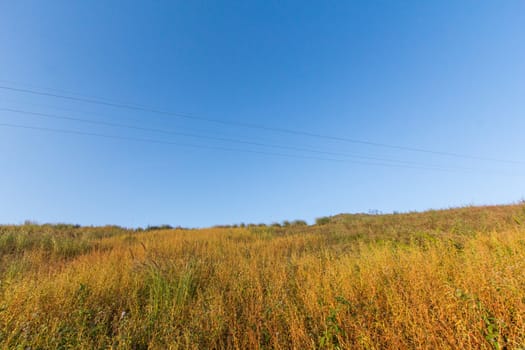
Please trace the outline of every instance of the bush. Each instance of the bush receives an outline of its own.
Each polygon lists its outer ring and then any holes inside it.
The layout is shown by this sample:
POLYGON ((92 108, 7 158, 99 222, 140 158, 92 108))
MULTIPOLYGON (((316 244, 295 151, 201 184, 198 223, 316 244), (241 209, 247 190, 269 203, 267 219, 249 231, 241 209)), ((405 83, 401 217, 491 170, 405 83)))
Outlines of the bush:
POLYGON ((330 223, 330 217, 321 217, 316 219, 316 225, 325 225, 330 223))
POLYGON ((163 230, 167 230, 172 229, 174 228, 170 225, 164 224, 166 225, 154 226, 149 226, 144 230, 148 231, 163 230))
POLYGON ((302 220, 295 220, 294 222, 293 220, 293 225, 296 226, 306 226, 308 225, 306 221, 302 220))

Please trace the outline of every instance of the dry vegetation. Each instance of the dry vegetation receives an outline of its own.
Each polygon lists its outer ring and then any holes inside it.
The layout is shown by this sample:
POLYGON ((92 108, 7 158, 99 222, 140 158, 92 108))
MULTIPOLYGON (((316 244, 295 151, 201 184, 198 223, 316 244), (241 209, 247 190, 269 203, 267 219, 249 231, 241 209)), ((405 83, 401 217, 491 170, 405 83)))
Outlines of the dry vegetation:
POLYGON ((319 220, 317 225, 288 224, 284 227, 227 227, 197 230, 169 229, 138 232, 114 227, 90 228, 67 225, 0 226, 0 347, 7 349, 64 349, 68 348, 163 349, 174 348, 223 349, 325 349, 398 349, 415 348, 516 349, 525 346, 525 211, 523 205, 493 207, 477 207, 394 215, 343 215, 319 220))

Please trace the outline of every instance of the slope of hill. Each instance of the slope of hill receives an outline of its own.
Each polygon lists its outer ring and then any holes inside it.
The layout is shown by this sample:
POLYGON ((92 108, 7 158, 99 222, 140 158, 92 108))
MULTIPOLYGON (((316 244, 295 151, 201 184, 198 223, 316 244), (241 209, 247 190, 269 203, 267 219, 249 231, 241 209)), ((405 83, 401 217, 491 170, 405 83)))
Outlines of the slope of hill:
POLYGON ((525 344, 525 208, 522 204, 509 206, 469 207, 419 213, 380 215, 340 215, 320 219, 316 225, 228 227, 193 230, 182 229, 128 230, 117 227, 81 227, 70 225, 40 225, 0 226, 0 347, 25 349, 72 348, 158 349, 173 348, 225 348, 236 349, 259 348, 346 348, 472 348, 519 348, 525 344))

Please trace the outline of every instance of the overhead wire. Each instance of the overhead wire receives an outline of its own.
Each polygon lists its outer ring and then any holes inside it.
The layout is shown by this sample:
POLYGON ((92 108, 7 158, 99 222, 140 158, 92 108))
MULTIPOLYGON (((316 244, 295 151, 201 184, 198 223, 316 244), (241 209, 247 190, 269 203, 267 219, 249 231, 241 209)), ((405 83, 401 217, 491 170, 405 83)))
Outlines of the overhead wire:
POLYGON ((0 89, 7 91, 50 97, 73 101, 143 112, 201 121, 233 126, 277 132, 298 135, 335 141, 366 145, 405 151, 424 153, 437 155, 451 157, 512 164, 525 164, 525 161, 512 160, 451 152, 447 152, 417 147, 410 147, 343 137, 322 134, 286 128, 274 127, 244 122, 214 119, 182 113, 173 112, 131 104, 118 102, 113 102, 107 99, 87 97, 82 97, 81 95, 73 96, 31 89, 0 85, 0 89))
POLYGON ((289 150, 293 151, 314 153, 319 154, 344 157, 396 163, 411 165, 436 166, 429 164, 425 164, 409 161, 376 157, 340 152, 327 151, 314 149, 284 145, 280 145, 251 141, 243 140, 221 137, 209 136, 191 133, 171 130, 143 127, 121 123, 103 121, 67 116, 9 108, 0 107, 0 111, 23 114, 38 117, 72 121, 90 124, 144 131, 152 132, 203 139, 236 143, 249 145, 289 150))
POLYGON ((217 150, 237 152, 241 152, 263 154, 267 155, 297 158, 321 160, 336 162, 340 162, 343 160, 336 159, 308 156, 279 153, 242 149, 238 149, 216 146, 210 146, 198 144, 192 144, 145 138, 134 137, 128 136, 110 135, 92 132, 55 128, 44 127, 7 123, 0 123, 0 127, 16 128, 52 132, 57 133, 99 137, 104 138, 121 140, 142 142, 146 143, 161 144, 178 146, 196 148, 217 150))
MULTIPOLYGON (((391 168, 402 168, 449 172, 460 172, 467 173, 478 172, 474 169, 458 168, 448 168, 395 164, 362 161, 346 159, 340 159, 321 157, 302 155, 270 152, 248 149, 240 149, 217 146, 213 146, 197 144, 192 144, 145 138, 115 135, 110 135, 92 132, 35 126, 9 123, 0 123, 0 127, 23 129, 65 134, 70 134, 128 141, 132 141, 155 144, 168 145, 193 148, 234 152, 249 153, 283 157, 316 160, 343 163, 349 163, 362 165, 388 167, 391 168)), ((498 175, 509 175, 501 173, 498 175)))

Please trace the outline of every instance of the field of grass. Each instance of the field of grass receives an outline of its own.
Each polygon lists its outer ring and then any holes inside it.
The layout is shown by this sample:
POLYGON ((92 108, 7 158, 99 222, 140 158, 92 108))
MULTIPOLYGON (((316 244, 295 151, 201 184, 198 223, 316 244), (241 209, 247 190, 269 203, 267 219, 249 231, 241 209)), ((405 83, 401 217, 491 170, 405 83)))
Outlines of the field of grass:
POLYGON ((470 207, 420 213, 381 215, 341 215, 320 219, 316 225, 306 226, 299 223, 269 226, 227 227, 193 230, 182 229, 128 230, 116 227, 81 227, 69 225, 40 225, 0 226, 0 348, 5 349, 187 349, 447 349, 517 349, 525 347, 525 207, 521 204, 495 207, 470 207))

